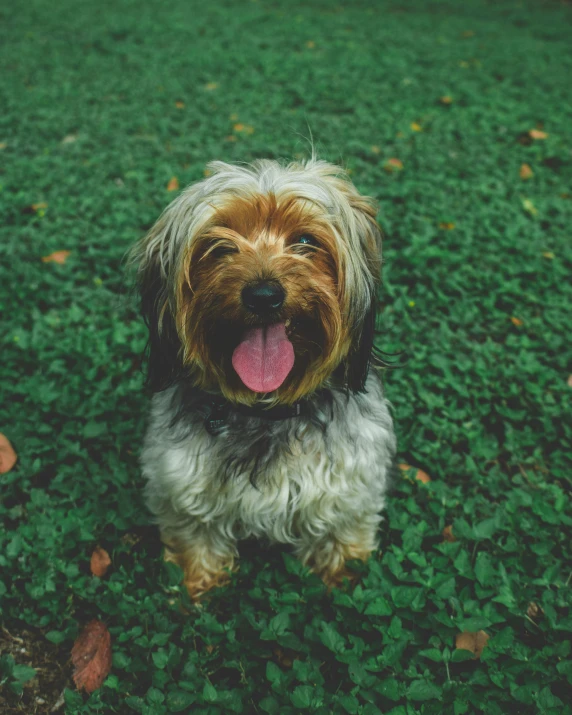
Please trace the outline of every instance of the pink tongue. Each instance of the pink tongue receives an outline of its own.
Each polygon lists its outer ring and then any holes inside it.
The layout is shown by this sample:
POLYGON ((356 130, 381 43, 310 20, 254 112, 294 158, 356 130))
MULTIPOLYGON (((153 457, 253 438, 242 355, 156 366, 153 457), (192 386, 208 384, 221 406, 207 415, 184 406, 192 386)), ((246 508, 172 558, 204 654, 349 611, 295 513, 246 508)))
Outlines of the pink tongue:
POLYGON ((268 326, 254 328, 246 332, 241 343, 235 349, 232 358, 232 364, 244 384, 254 392, 263 393, 274 391, 282 384, 290 372, 294 364, 294 352, 292 343, 287 339, 284 322, 268 326))

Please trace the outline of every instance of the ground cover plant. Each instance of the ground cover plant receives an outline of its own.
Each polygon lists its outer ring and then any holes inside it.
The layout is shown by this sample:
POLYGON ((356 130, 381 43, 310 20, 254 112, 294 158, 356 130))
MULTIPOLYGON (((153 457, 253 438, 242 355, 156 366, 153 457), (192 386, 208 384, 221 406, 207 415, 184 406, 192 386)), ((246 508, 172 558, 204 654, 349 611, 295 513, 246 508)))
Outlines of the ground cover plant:
POLYGON ((373 2, 199 1, 87 3, 37 0, 0 9, 2 55, 0 305, 0 427, 20 457, 15 467, 0 476, 0 713, 330 713, 412 715, 416 713, 571 713, 572 672, 571 443, 572 350, 570 346, 572 186, 570 4, 554 2, 373 2), (125 278, 124 254, 183 185, 202 177, 206 161, 308 155, 308 127, 322 157, 345 164, 359 189, 378 198, 386 237, 379 348, 405 354, 404 367, 385 373, 386 390, 395 410, 400 462, 424 469, 431 481, 419 482, 413 470, 401 470, 388 506, 379 553, 363 568, 360 584, 330 594, 286 552, 245 543, 239 573, 196 610, 181 591, 179 570, 162 562, 158 537, 143 504, 137 459, 147 401, 141 369, 145 330, 125 278), (82 629, 95 619, 111 633, 112 667, 102 687, 89 695, 75 690, 70 651, 82 629), (89 562, 97 546, 109 553, 112 565, 98 578, 89 562))

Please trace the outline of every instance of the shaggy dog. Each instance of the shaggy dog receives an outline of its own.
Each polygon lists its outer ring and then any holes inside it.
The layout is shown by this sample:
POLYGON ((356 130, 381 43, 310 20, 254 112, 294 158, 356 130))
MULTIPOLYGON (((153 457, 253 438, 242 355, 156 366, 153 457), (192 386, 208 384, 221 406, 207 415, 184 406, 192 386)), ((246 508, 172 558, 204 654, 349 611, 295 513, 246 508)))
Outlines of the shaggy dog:
POLYGON ((381 266, 381 239, 374 202, 360 195, 339 167, 314 159, 284 166, 265 159, 247 167, 211 162, 207 178, 188 188, 170 205, 135 250, 143 310, 149 329, 149 383, 154 392, 142 456, 148 506, 156 517, 171 558, 181 566, 192 599, 225 582, 236 565, 238 540, 253 536, 291 545, 298 558, 332 587, 347 575, 346 560, 366 560, 377 545, 377 534, 395 448, 392 421, 377 373, 370 367, 375 326, 375 306, 381 266))

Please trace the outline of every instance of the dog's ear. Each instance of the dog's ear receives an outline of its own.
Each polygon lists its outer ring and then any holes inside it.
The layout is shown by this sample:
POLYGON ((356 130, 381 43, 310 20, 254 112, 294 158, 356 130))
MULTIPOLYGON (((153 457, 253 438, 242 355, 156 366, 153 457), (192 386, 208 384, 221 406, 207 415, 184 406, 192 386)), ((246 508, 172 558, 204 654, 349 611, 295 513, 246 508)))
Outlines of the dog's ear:
POLYGON ((168 287, 168 277, 170 269, 167 247, 169 243, 169 228, 168 223, 163 215, 143 240, 132 250, 131 261, 137 268, 137 286, 139 291, 141 311, 148 328, 149 335, 147 346, 147 374, 146 383, 154 392, 163 390, 173 383, 181 373, 182 367, 180 357, 181 347, 172 313, 172 305, 168 287))
POLYGON ((377 206, 374 201, 357 193, 354 188, 348 196, 355 220, 353 228, 357 235, 353 243, 361 252, 361 276, 359 280, 360 285, 353 287, 360 300, 361 308, 353 326, 352 346, 343 366, 343 376, 344 386, 352 392, 364 392, 373 354, 378 300, 378 292, 381 280, 381 252, 382 234, 376 220, 377 206))

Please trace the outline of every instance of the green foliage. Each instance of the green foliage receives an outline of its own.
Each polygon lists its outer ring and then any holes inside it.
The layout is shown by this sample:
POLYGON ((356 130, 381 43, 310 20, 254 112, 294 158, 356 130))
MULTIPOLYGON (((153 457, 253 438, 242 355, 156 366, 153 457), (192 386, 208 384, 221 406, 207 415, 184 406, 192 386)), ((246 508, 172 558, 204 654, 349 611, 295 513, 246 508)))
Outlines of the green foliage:
MULTIPOLYGON (((192 1, 99 4, 36 1, 13 7, 0 24, 4 67, 0 138, 3 173, 0 194, 1 430, 20 454, 18 468, 0 477, 0 617, 13 634, 22 626, 39 629, 51 643, 72 645, 80 627, 95 616, 108 624, 113 640, 113 668, 102 689, 88 697, 66 689, 66 712, 75 713, 333 713, 401 715, 455 713, 558 715, 571 711, 572 661, 570 476, 572 460, 570 316, 572 263, 570 177, 570 7, 552 2, 377 3, 192 1), (308 125, 322 157, 345 163, 359 189, 379 199, 386 240, 379 346, 388 352, 406 351, 406 367, 386 374, 386 392, 394 406, 401 461, 422 466, 433 478, 426 486, 398 478, 388 503, 381 553, 369 561, 356 588, 327 591, 282 549, 245 548, 239 573, 197 610, 182 592, 179 569, 161 561, 158 542, 143 503, 137 459, 147 404, 139 362, 147 337, 125 280, 125 253, 175 195, 165 189, 172 175, 183 185, 201 178, 206 161, 307 155, 308 125), (454 646, 456 633, 483 630, 491 637, 479 661, 454 646), (89 556, 97 542, 109 551, 114 564, 102 580, 89 574, 89 556), (41 257, 61 249, 72 251, 65 265, 41 262, 41 257), (526 133, 540 124, 549 137, 533 141, 526 133), (389 158, 400 158, 403 171, 384 171, 389 158), (518 174, 524 162, 535 175, 525 183, 518 174), (451 524, 457 541, 443 541, 441 531, 451 524)), ((2 656, 0 684, 17 699, 33 669, 2 656)))

